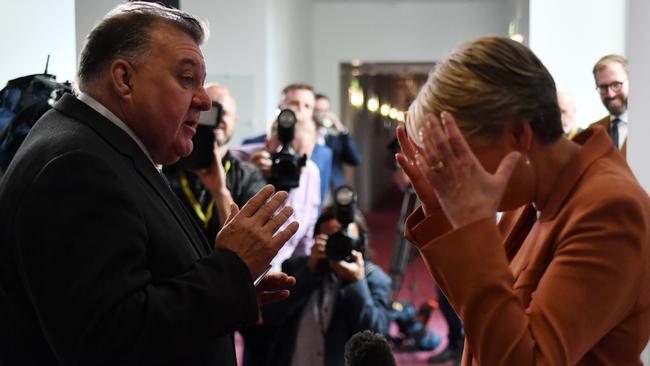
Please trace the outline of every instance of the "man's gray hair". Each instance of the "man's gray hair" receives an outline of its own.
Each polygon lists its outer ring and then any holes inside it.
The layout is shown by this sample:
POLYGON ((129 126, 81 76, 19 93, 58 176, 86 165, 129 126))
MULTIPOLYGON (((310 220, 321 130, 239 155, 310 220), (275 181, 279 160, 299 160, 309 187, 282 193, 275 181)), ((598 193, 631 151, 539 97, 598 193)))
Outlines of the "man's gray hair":
POLYGON ((78 70, 78 86, 82 91, 86 85, 98 77, 102 71, 117 58, 122 58, 135 65, 143 61, 149 50, 152 26, 159 21, 174 25, 187 34, 200 46, 208 36, 207 24, 193 16, 183 11, 155 3, 145 2, 128 2, 119 5, 109 12, 93 29, 87 37, 84 47, 81 52, 78 70))

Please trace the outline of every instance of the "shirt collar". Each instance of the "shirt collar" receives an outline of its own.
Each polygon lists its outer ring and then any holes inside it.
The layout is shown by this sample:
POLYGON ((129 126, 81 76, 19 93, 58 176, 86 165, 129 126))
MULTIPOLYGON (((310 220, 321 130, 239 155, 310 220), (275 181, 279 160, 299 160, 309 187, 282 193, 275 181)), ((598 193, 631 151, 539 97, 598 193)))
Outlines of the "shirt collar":
POLYGON ((619 124, 627 124, 628 120, 628 114, 627 110, 621 114, 617 116, 613 115, 610 115, 610 122, 617 118, 620 120, 619 124))
POLYGON ((147 157, 156 168, 159 172, 162 168, 161 164, 156 164, 152 159, 148 150, 142 142, 132 130, 118 117, 101 103, 89 95, 79 91, 78 99, 86 104, 92 108, 113 123, 122 130, 128 134, 141 149, 147 157))

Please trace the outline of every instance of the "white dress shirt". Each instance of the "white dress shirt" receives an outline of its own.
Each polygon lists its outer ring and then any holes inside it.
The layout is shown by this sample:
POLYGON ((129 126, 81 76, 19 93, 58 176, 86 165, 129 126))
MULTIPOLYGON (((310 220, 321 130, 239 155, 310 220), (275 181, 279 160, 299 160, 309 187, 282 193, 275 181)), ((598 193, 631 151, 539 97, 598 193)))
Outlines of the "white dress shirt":
POLYGON ((105 106, 89 95, 82 92, 79 92, 78 99, 83 102, 106 118, 128 134, 141 149, 154 166, 160 171, 161 166, 154 163, 152 159, 148 150, 142 142, 132 130, 119 118, 107 108, 105 106))

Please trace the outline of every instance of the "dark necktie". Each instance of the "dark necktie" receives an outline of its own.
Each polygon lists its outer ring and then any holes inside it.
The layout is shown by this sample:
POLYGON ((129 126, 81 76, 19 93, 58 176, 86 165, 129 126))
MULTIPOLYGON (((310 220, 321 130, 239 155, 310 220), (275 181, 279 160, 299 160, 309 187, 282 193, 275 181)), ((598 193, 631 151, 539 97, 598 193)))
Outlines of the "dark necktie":
POLYGON ((617 117, 611 121, 609 133, 612 140, 617 149, 619 148, 619 140, 618 125, 620 121, 621 120, 617 117))

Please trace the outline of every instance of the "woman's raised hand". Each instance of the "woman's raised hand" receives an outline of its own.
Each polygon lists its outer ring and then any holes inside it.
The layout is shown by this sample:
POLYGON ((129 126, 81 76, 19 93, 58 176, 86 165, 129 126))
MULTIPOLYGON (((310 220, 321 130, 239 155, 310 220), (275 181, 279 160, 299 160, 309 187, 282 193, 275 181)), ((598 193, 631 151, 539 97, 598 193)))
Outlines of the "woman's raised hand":
POLYGON ((427 126, 421 130, 423 147, 418 147, 407 137, 403 127, 398 127, 397 135, 403 152, 395 157, 409 177, 418 196, 422 202, 424 211, 427 216, 436 207, 441 207, 454 228, 458 228, 478 220, 494 215, 501 200, 509 180, 522 155, 517 152, 511 152, 500 163, 496 172, 492 174, 485 171, 460 132, 452 115, 444 112, 440 119, 429 113, 427 126))

